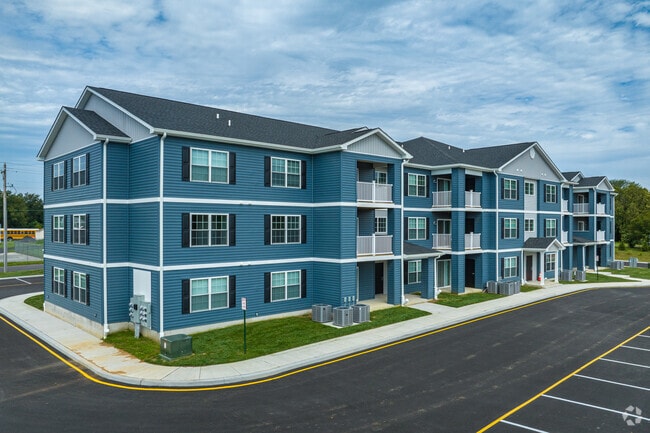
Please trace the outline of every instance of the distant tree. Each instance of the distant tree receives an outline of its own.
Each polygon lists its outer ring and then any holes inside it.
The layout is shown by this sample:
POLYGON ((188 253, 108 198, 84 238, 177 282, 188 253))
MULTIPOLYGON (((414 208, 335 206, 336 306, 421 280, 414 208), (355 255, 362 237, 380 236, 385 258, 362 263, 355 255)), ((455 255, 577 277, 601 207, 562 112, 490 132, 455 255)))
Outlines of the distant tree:
POLYGON ((611 182, 617 192, 615 213, 616 211, 616 230, 615 239, 626 243, 633 247, 636 245, 647 245, 650 234, 650 191, 635 182, 624 180, 613 180, 611 182))
MULTIPOLYGON (((43 204, 42 200, 38 195, 31 193, 22 193, 14 194, 8 191, 7 196, 7 219, 8 221, 7 228, 43 228, 43 204)), ((2 200, 0 200, 0 216, 3 216, 2 200)), ((4 227, 4 220, 2 222, 4 227)))

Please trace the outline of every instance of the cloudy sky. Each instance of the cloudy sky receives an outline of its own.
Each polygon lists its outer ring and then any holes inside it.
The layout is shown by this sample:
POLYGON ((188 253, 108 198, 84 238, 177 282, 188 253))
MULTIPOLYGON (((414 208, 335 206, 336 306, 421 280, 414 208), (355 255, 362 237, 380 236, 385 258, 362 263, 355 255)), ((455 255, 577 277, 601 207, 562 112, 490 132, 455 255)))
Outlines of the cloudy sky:
POLYGON ((380 127, 398 142, 421 136, 468 148, 537 140, 561 170, 633 180, 650 189, 650 2, 609 0, 469 1, 272 0, 217 1, 199 0, 4 0, 0 5, 0 161, 8 163, 8 182, 15 192, 42 192, 42 165, 35 157, 62 105, 74 106, 86 85, 113 88, 338 129, 361 126, 380 127))

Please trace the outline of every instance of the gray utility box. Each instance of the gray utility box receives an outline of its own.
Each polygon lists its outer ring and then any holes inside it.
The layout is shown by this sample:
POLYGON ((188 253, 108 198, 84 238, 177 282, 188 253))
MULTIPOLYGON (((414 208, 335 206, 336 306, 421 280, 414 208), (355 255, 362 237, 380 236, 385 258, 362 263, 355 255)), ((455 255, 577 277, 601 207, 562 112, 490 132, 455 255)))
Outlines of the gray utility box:
POLYGON ((618 270, 622 270, 624 267, 624 262, 619 260, 615 260, 611 262, 610 262, 609 266, 611 269, 618 270))
POLYGON ((162 337, 160 341, 160 356, 166 360, 171 360, 192 354, 192 337, 184 334, 178 334, 176 335, 162 337))
POLYGON ((353 316, 353 312, 351 307, 346 307, 340 306, 342 307, 337 307, 333 308, 333 325, 341 327, 351 326, 353 322, 352 323, 353 316))
POLYGON ((576 270, 575 275, 576 282, 577 281, 585 281, 587 280, 586 275, 586 271, 578 270, 576 270))
POLYGON ((498 283, 498 293, 503 295, 507 295, 507 296, 516 294, 520 292, 520 281, 510 281, 508 282, 502 282, 498 283))
POLYGON ((561 270, 560 273, 560 278, 558 278, 562 281, 573 281, 573 271, 571 270, 561 270))
POLYGON ((312 320, 315 322, 324 323, 332 321, 332 306, 327 304, 314 304, 312 307, 312 320))
POLYGON ((352 306, 353 312, 353 322, 357 323, 370 322, 370 310, 369 305, 365 304, 356 304, 352 306))
POLYGON ((629 267, 635 268, 638 267, 638 258, 632 257, 629 260, 629 267))
POLYGON ((489 280, 491 281, 487 281, 486 288, 487 293, 497 294, 498 292, 498 285, 496 281, 489 280))

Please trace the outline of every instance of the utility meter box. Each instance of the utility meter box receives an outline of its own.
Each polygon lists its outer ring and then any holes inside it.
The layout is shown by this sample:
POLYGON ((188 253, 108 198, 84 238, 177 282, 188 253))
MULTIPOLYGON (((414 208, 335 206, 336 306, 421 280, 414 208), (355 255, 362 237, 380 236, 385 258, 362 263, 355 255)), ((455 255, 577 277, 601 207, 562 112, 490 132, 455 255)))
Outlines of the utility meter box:
POLYGON ((144 296, 138 295, 134 295, 136 296, 131 297, 129 304, 129 319, 132 323, 139 324, 140 322, 140 313, 139 315, 140 306, 144 301, 144 296))
POLYGON ((192 354, 192 337, 184 334, 179 334, 163 337, 160 340, 160 356, 166 360, 171 360, 192 354))

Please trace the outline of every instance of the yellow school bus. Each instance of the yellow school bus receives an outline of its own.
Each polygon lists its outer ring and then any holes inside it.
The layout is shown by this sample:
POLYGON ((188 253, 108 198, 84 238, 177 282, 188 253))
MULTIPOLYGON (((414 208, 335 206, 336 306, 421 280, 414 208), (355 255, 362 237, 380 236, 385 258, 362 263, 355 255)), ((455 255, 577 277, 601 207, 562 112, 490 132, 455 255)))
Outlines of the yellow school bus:
MULTIPOLYGON (((21 228, 14 228, 10 229, 7 229, 7 241, 18 240, 22 240, 26 238, 29 238, 33 240, 42 240, 44 237, 43 229, 21 228)), ((0 241, 4 241, 4 229, 0 228, 0 241)))

